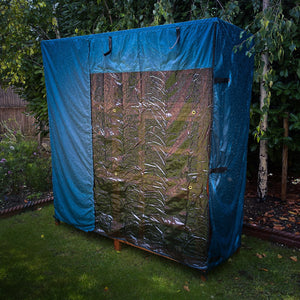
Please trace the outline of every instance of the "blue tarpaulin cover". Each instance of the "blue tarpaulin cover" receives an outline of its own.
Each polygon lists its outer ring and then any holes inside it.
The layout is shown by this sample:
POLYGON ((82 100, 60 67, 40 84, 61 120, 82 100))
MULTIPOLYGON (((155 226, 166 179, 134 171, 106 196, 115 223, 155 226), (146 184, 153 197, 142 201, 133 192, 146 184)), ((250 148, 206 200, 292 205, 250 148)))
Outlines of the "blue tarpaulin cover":
POLYGON ((192 267, 205 270, 217 265, 232 255, 240 247, 243 215, 243 202, 246 178, 246 167, 249 115, 253 70, 253 59, 246 56, 246 46, 235 52, 234 47, 242 44, 241 29, 217 18, 194 21, 115 32, 45 41, 41 44, 43 57, 49 115, 52 156, 55 217, 84 231, 95 231, 106 236, 122 240, 174 259, 192 267))

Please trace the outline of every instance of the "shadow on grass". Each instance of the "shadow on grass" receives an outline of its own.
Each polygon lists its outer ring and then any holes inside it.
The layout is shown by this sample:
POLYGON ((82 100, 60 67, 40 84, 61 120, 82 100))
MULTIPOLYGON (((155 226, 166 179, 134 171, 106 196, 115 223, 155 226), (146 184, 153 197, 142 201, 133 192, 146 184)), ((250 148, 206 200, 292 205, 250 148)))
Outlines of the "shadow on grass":
POLYGON ((299 250, 286 248, 248 237, 243 237, 243 244, 239 253, 235 255, 225 263, 210 272, 206 281, 201 272, 182 265, 129 246, 123 246, 120 253, 115 251, 111 240, 92 233, 84 233, 66 224, 54 226, 53 211, 54 206, 50 205, 38 211, 29 212, 7 219, 1 220, 0 233, 0 299, 183 299, 296 299, 300 293, 299 285, 300 281, 299 264, 295 261, 295 257, 299 258, 299 250))

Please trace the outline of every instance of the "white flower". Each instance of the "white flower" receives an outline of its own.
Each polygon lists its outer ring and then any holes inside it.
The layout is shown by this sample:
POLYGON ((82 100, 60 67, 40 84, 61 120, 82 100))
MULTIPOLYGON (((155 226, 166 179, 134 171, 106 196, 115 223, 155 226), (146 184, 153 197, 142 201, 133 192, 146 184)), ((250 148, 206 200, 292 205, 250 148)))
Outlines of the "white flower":
POLYGON ((14 146, 10 146, 11 151, 12 150, 15 150, 14 146))

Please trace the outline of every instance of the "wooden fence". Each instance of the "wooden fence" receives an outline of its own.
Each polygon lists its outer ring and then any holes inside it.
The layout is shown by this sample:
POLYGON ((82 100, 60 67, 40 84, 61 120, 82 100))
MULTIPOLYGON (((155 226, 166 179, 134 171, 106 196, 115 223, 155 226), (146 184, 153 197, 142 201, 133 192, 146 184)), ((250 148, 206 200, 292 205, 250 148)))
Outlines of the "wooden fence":
POLYGON ((26 107, 26 102, 19 97, 10 87, 6 91, 0 88, 0 133, 3 132, 3 126, 1 125, 4 120, 7 123, 9 127, 17 130, 20 129, 24 135, 34 135, 35 131, 34 118, 29 116, 25 113, 26 107))

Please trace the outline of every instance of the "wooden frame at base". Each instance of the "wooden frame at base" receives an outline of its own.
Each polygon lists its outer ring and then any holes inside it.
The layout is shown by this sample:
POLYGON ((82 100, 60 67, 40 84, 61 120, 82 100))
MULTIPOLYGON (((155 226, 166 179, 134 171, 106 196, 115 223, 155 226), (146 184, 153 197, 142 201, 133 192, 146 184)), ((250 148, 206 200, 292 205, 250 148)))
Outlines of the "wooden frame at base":
POLYGON ((158 256, 166 258, 175 262, 179 263, 181 262, 172 258, 155 252, 145 248, 141 247, 138 246, 129 242, 122 240, 117 239, 113 239, 114 247, 116 251, 121 251, 122 246, 121 245, 122 243, 139 249, 150 253, 158 256))

